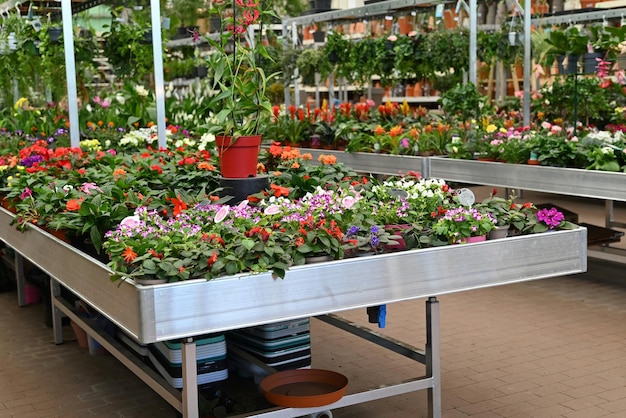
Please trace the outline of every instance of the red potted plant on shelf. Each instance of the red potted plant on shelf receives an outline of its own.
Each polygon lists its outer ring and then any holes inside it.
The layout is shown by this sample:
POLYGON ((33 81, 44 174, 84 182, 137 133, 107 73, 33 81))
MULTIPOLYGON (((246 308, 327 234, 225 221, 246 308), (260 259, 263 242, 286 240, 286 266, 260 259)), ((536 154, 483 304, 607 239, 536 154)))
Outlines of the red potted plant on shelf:
POLYGON ((240 0, 233 0, 233 2, 215 1, 213 12, 220 15, 222 23, 221 30, 216 36, 210 35, 204 36, 213 49, 207 58, 207 67, 212 69, 212 88, 216 92, 211 101, 211 107, 216 112, 209 124, 209 131, 216 135, 216 143, 218 150, 222 176, 229 178, 240 178, 255 177, 261 138, 258 133, 260 124, 267 120, 273 111, 266 91, 268 83, 276 74, 267 75, 259 64, 260 58, 271 60, 266 49, 260 39, 255 39, 249 26, 264 22, 264 17, 272 17, 276 15, 270 10, 263 10, 259 3, 247 2, 240 0))

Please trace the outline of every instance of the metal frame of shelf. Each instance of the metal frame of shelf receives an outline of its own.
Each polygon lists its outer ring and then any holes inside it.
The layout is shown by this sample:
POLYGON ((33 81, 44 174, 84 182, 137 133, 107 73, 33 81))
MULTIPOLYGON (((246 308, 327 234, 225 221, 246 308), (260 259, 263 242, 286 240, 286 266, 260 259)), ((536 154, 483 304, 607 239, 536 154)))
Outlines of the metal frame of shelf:
MULTIPOLYGON (((198 418, 197 372, 195 367, 196 349, 194 336, 303 317, 322 316, 351 309, 423 298, 427 298, 427 345, 424 353, 383 337, 379 342, 395 352, 426 363, 426 376, 346 396, 334 404, 318 408, 300 409, 276 408, 247 415, 263 417, 293 417, 426 389, 429 400, 428 412, 431 417, 441 417, 441 391, 439 353, 439 329, 437 295, 582 272, 586 271, 586 228, 523 236, 474 244, 439 247, 348 259, 290 268, 283 280, 274 278, 271 273, 225 277, 210 281, 198 280, 151 286, 136 285, 132 282, 112 283, 109 279, 110 269, 35 226, 23 233, 10 226, 13 214, 0 208, 0 238, 52 277, 53 317, 55 343, 62 343, 61 314, 65 314, 85 327, 86 331, 126 366, 187 418, 198 418), (183 365, 183 390, 180 394, 163 385, 161 380, 140 367, 110 338, 79 317, 60 295, 59 286, 63 286, 142 343, 177 339, 182 341, 183 365)), ((332 318, 323 318, 359 336, 364 332, 332 318)))

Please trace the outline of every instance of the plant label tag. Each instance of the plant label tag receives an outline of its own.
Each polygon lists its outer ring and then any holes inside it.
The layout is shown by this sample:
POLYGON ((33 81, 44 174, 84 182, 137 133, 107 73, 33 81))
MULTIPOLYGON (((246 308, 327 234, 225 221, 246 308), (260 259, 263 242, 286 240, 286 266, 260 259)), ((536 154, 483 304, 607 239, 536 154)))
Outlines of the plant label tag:
POLYGON ((409 195, 407 191, 400 189, 391 189, 390 191, 389 189, 389 194, 393 197, 397 199, 407 199, 409 195))
POLYGON ((442 2, 441 4, 437 4, 435 12, 435 17, 440 19, 443 18, 444 10, 444 5, 442 2))
POLYGON ((473 192, 469 189, 467 188, 462 188, 457 191, 457 194, 459 202, 463 205, 469 207, 471 207, 475 201, 475 196, 473 192))

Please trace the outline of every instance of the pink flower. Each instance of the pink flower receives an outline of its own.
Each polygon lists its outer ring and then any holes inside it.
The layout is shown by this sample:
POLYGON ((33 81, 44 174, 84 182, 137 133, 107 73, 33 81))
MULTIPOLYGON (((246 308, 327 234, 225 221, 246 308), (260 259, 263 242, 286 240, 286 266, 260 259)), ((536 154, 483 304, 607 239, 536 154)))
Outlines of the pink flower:
POLYGON ((89 195, 91 194, 91 190, 96 190, 102 193, 102 191, 95 183, 89 182, 91 183, 84 183, 80 186, 79 190, 89 195))
POLYGON ((357 200, 357 199, 351 196, 347 196, 342 199, 342 206, 347 209, 350 209, 356 204, 357 200))

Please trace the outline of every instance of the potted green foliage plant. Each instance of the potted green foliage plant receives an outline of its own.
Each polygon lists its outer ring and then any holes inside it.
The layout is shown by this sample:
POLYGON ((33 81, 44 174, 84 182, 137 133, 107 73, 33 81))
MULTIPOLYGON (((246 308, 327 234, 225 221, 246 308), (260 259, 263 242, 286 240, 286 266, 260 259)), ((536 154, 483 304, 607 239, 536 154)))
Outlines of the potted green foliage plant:
POLYGON ((251 25, 264 22, 268 18, 276 16, 272 10, 265 9, 258 3, 223 3, 213 3, 222 19, 222 27, 217 37, 204 36, 212 49, 207 58, 207 66, 212 69, 211 86, 216 93, 211 99, 211 106, 216 112, 207 127, 209 132, 215 134, 220 160, 221 172, 224 177, 240 178, 255 177, 261 140, 260 127, 272 114, 272 106, 267 90, 270 82, 277 74, 266 74, 260 63, 260 58, 271 59, 265 46, 260 39, 254 39, 250 30, 251 25), (227 12, 233 7, 232 16, 227 12), (244 155, 239 155, 237 151, 243 151, 244 155))

